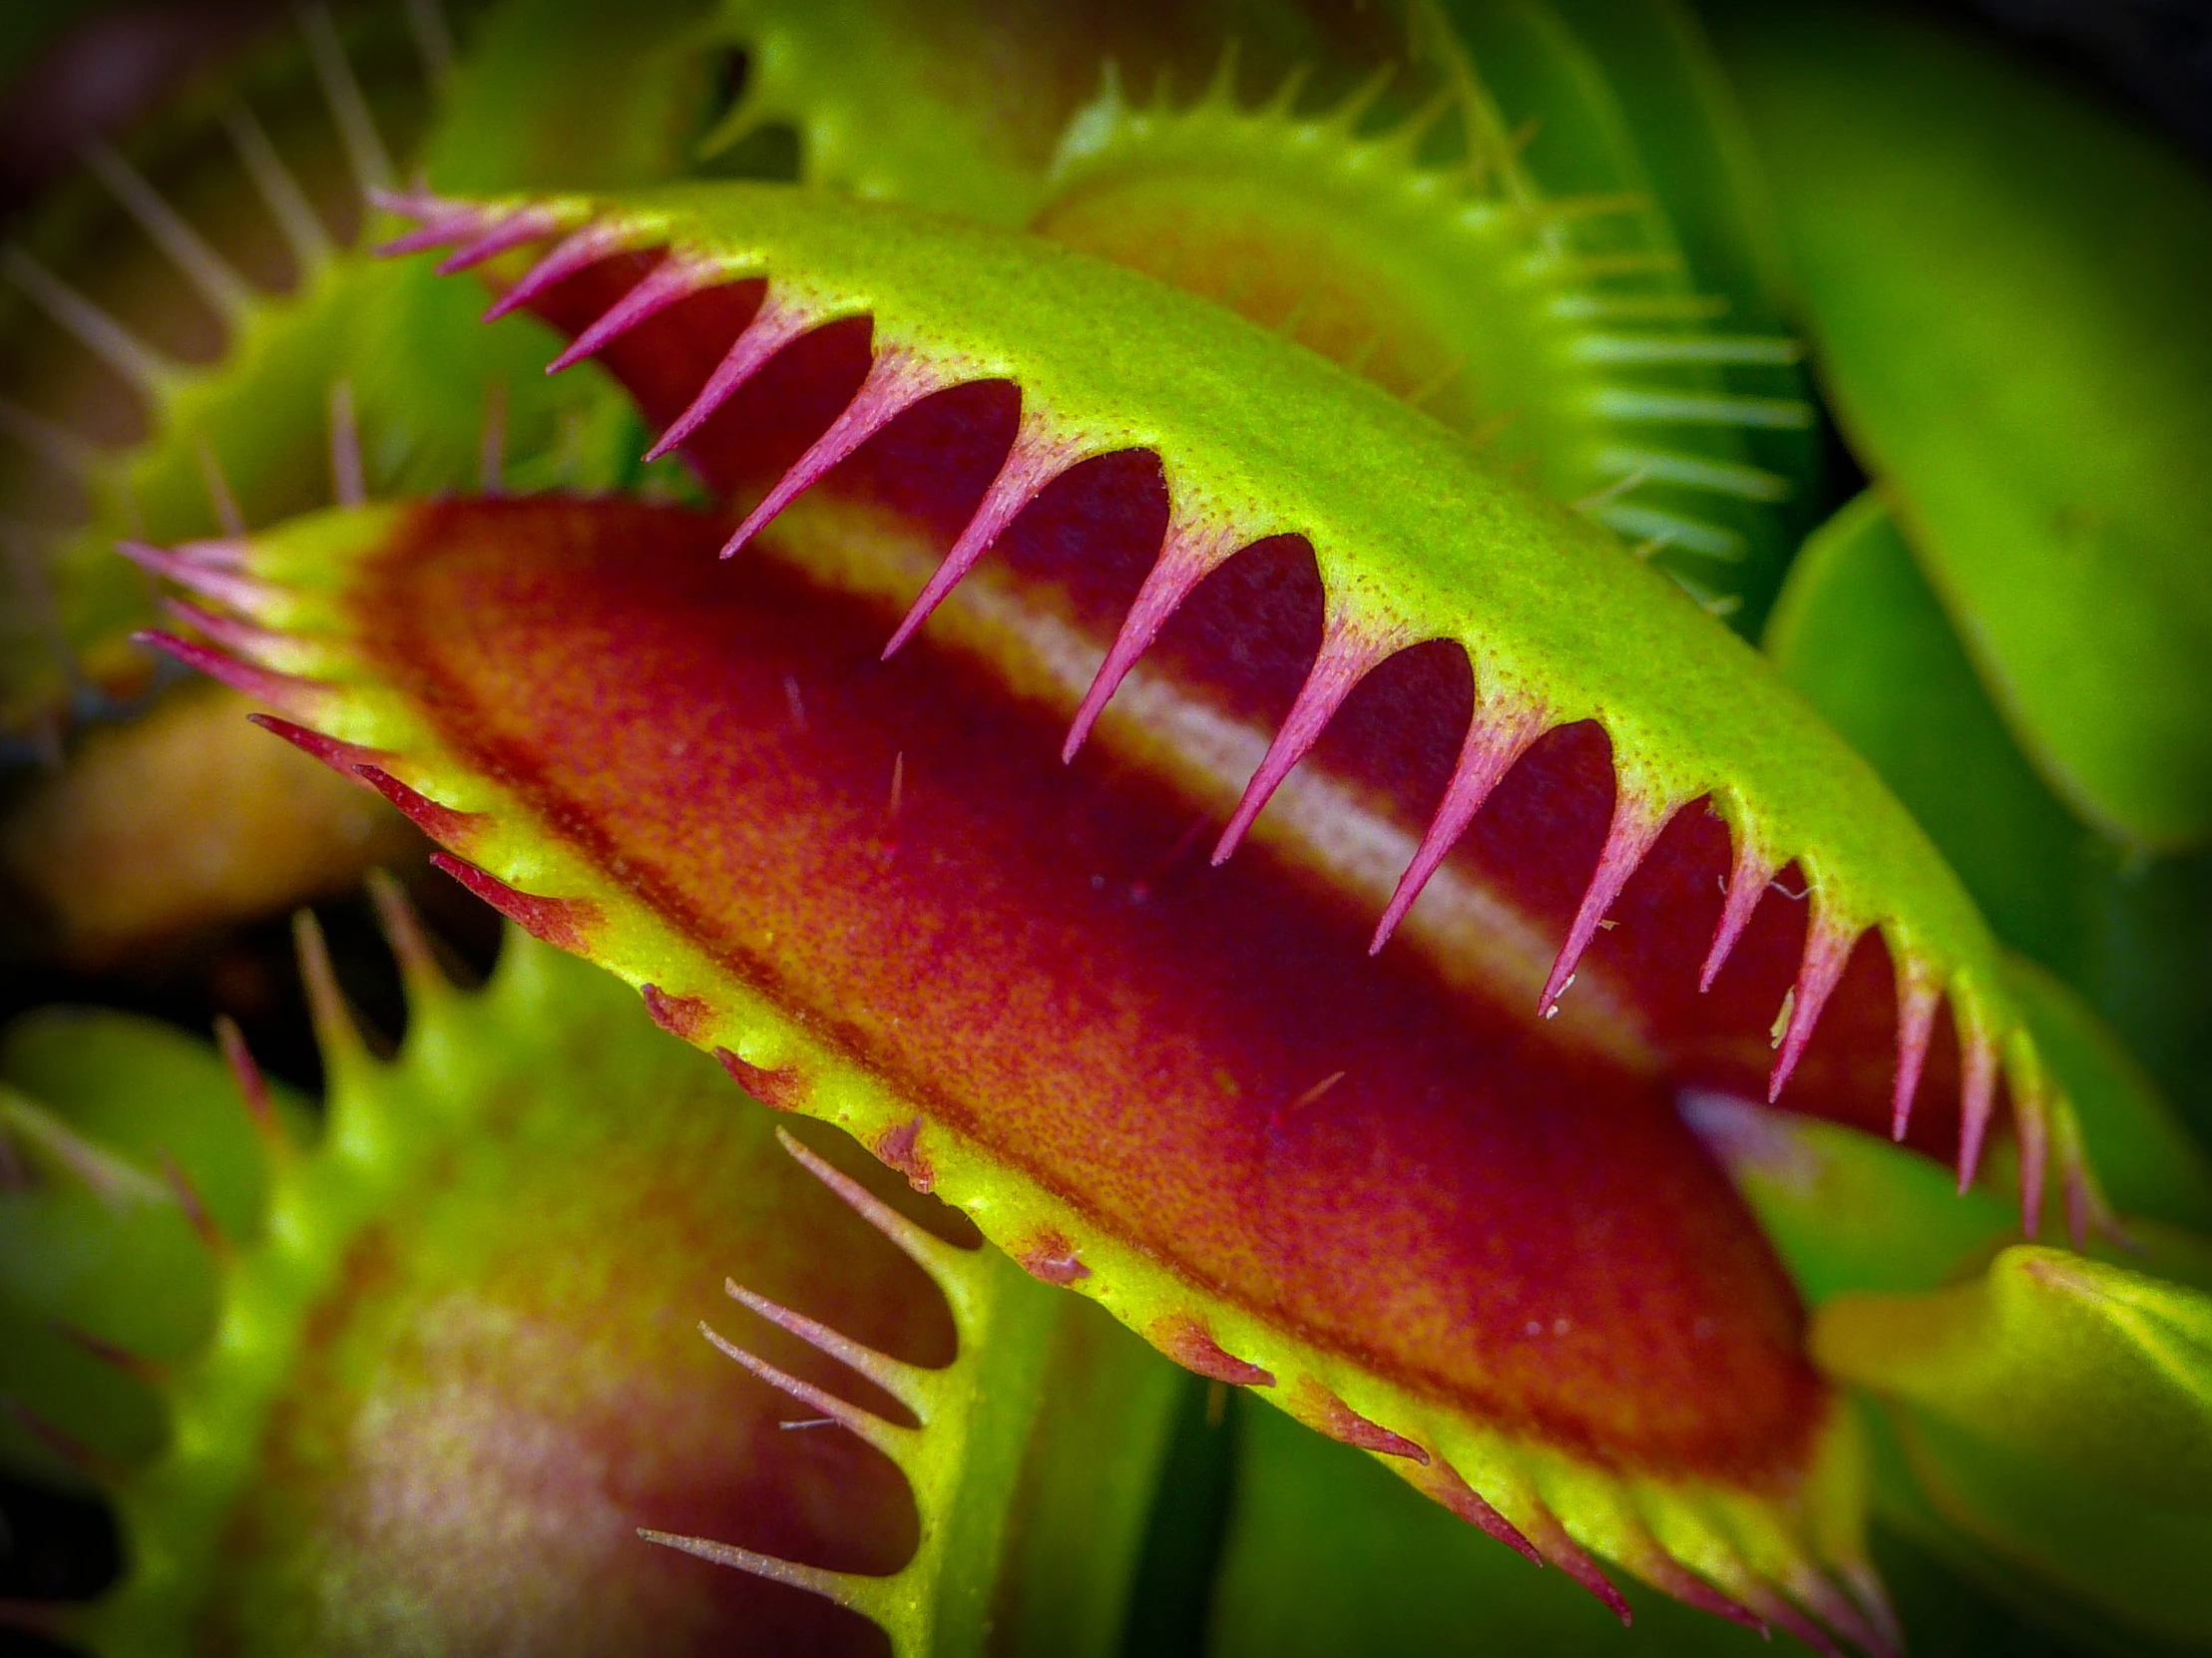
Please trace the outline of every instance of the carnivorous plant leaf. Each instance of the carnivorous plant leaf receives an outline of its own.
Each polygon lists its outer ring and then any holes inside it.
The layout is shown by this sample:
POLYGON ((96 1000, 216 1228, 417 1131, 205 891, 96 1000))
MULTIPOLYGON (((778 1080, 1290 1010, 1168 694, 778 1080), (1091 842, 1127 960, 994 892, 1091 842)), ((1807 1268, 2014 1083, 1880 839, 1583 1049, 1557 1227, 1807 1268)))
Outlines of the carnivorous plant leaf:
POLYGON ((2212 320, 2202 302, 2202 272, 2212 264, 2212 188, 2190 164, 2084 99, 1936 24, 1880 8, 1823 5, 1722 7, 1715 23, 1771 175, 1822 375, 1848 437, 1876 477, 2007 724, 2049 784, 2084 817, 2118 840, 2164 849, 2202 843, 2212 822, 2212 509, 2196 460, 2212 442, 2212 320))
MULTIPOLYGON (((1664 1093, 1695 1076, 1876 1126, 1913 1097, 1942 988, 1959 1029, 1970 1173, 2003 1052, 2031 1207, 2042 1196, 2044 1124, 2071 1120, 2004 996, 1980 922, 1905 815, 1728 633, 1593 531, 1477 471, 1434 424, 1262 331, 1106 264, 895 210, 731 186, 640 201, 418 205, 447 241, 486 236, 513 213, 555 216, 571 236, 506 293, 577 332, 715 486, 795 454, 737 533, 685 512, 549 502, 356 511, 167 558, 178 579, 233 568, 238 624, 200 615, 246 661, 180 647, 270 699, 303 745, 366 776, 473 863, 463 876, 538 932, 650 985, 664 1024, 730 1058, 767 1098, 844 1122, 909 1177, 948 1193, 1038 1274, 1082 1289, 1201 1373, 1280 1392, 1292 1414, 1381 1453, 1461 1513, 1599 1584, 1576 1542, 1704 1606, 1881 1640, 1815 1561, 1861 1588, 1846 1441, 1794 1357, 1792 1295, 1664 1093), (842 376, 809 434, 737 384, 798 335, 763 374, 842 376), (1218 862, 1250 826, 1257 846, 1222 875, 1175 868, 1211 816, 1235 806, 1218 862), (1503 794, 1453 863, 1401 873, 1425 842, 1446 855, 1501 772, 1503 794), (1071 713, 1105 752, 1060 771, 1045 733, 1071 713), (1784 862, 1814 887, 1811 922, 1758 899, 1784 862), (1426 752, 1376 752, 1371 720, 1387 709, 1426 752), (1903 994, 1874 949, 1845 971, 1870 926, 1901 953, 1903 994), (830 355, 857 315, 873 333, 866 358, 830 355), (1499 921, 1463 932, 1451 908, 1472 900, 1499 921), (1729 1388, 1659 1382, 1678 1363, 1729 1388), (1338 740, 1292 774, 1341 707, 1338 740), (793 499, 848 455, 841 483, 793 499)), ((2088 1194, 2071 1127, 2059 1130, 2070 1188, 2088 1194)))
MULTIPOLYGON (((998 1256, 933 1235, 805 1145, 778 1136, 714 1063, 659 1033, 618 985, 526 938, 511 942, 490 988, 465 997, 439 978, 408 913, 390 911, 411 999, 409 1037, 390 1062, 367 1055, 310 931, 303 946, 334 1094, 320 1145, 298 1145, 247 1058, 223 1119, 208 1122, 210 1053, 187 1051, 178 1094, 147 1100, 150 1055, 191 1045, 118 1016, 44 1017, 9 1034, 10 1073, 48 1082, 75 1123, 25 1104, 8 1121, 18 1158, 66 1161, 94 1199, 196 1217, 222 1203, 224 1248, 213 1253, 187 1225, 120 1262, 143 1304, 214 1311, 164 1351, 174 1368, 157 1376, 34 1347, 0 1367, 13 1410, 63 1446, 125 1454, 127 1471, 102 1470, 124 1515, 131 1566, 107 1599, 52 1618, 98 1652, 357 1652, 421 1643, 449 1651, 728 1650, 978 1651, 996 1594, 1027 1650, 1072 1650, 1061 1607, 1111 1605, 1133 1549, 1133 1527, 1107 1524, 1084 1551, 1024 1552, 1014 1499, 1036 1455, 1122 1457, 1136 1480, 1159 1442, 1170 1369, 1083 1305, 1051 1294, 998 1256), (1105 1407, 1033 1434, 1036 1395, 1048 1372, 1105 1407), (745 1555, 756 1575, 716 1572, 639 1539, 641 1525, 680 1550, 745 1555), (869 1611, 877 1628, 798 1590, 869 1611)), ((26 1310, 143 1353, 146 1341, 93 1323, 117 1298, 105 1283, 38 1290, 12 1272, 2 1292, 11 1329, 26 1310)), ((9 1265, 88 1258, 137 1239, 114 1214, 62 1216, 45 1251, 0 1250, 9 1265)), ((33 1191, 3 1199, 11 1225, 33 1191)))

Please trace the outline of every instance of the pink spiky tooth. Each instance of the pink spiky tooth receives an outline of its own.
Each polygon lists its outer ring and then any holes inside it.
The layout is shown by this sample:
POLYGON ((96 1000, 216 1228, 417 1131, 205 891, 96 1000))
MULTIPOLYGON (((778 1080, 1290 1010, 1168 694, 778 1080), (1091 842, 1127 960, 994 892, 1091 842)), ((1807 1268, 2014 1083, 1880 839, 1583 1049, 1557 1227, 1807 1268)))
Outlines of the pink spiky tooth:
POLYGON ((1771 1631, 1765 1618, 1688 1569, 1652 1540, 1629 1568, 1643 1580, 1683 1603, 1735 1623, 1758 1634, 1763 1639, 1771 1639, 1771 1631))
POLYGON ((1732 1585, 1745 1608, 1763 1624, 1778 1628, 1825 1658, 1846 1658, 1846 1654, 1826 1628, 1787 1598, 1750 1573, 1746 1566, 1732 1585))
POLYGON ((174 557, 203 569, 235 572, 247 571, 251 563, 251 548, 248 539, 223 537, 178 543, 168 550, 174 557))
POLYGON ((850 402, 829 427, 785 473, 721 549, 721 558, 732 557, 795 498, 837 465, 896 416, 924 398, 960 383, 959 374, 894 344, 878 351, 865 378, 850 402))
POLYGON ((540 206, 522 208, 490 221, 435 266, 437 276, 457 275, 516 247, 551 238, 561 230, 561 218, 552 208, 540 206))
POLYGON ((443 852, 434 852, 429 861, 510 920, 545 943, 578 955, 589 949, 589 933, 603 921, 597 906, 586 900, 550 899, 523 893, 471 863, 443 852))
POLYGON ((547 365, 546 374, 555 374, 595 354, 614 339, 681 299, 726 280, 726 272, 720 261, 693 258, 671 252, 586 329, 547 365))
POLYGON ((366 762, 353 765, 353 774, 383 796, 434 840, 450 848, 465 848, 490 821, 485 814, 460 811, 428 797, 374 762, 366 762))
POLYGON ((418 172, 413 183, 403 190, 374 185, 364 193, 366 201, 377 209, 403 218, 423 220, 475 209, 476 205, 463 199, 442 197, 430 189, 424 176, 418 172))
POLYGON ((1052 435, 1047 421, 1026 410, 1014 441, 984 499, 887 643, 882 654, 886 661, 901 648, 949 594, 995 544, 1004 531, 1052 480, 1084 458, 1078 447, 1052 435))
POLYGON ((1432 1465, 1432 1454, 1420 1445, 1358 1413, 1315 1377, 1301 1377, 1292 1390, 1292 1415, 1329 1437, 1363 1450, 1408 1460, 1423 1468, 1432 1465))
POLYGON ((1769 1081, 1768 1102, 1774 1104, 1798 1064, 1830 997, 1842 975, 1863 928, 1842 918, 1816 896, 1797 979, 1793 988, 1790 1017, 1769 1081))
POLYGON ((377 245, 373 251, 380 257, 397 257, 447 245, 483 232, 497 221, 490 210, 477 204, 440 198, 424 189, 396 192, 374 189, 367 194, 370 204, 381 210, 416 222, 418 227, 377 245))
POLYGON ((1872 1626, 1877 1638, 1867 1649, 1881 1658, 1901 1658, 1906 1650, 1902 1623, 1880 1580, 1871 1567, 1862 1561, 1838 1564, 1835 1568, 1849 1597, 1872 1626))
POLYGON ((733 1281, 725 1278, 725 1293, 760 1317, 812 1346, 818 1351, 875 1384, 910 1411, 920 1414, 911 1398, 910 1369, 897 1360, 822 1323, 790 1309, 733 1281))
POLYGON ((1148 1340, 1171 1360, 1196 1374, 1231 1386, 1274 1388, 1278 1379, 1263 1367, 1233 1355, 1221 1346, 1205 1323, 1194 1315, 1177 1313, 1154 1320, 1144 1332, 1148 1340))
POLYGON ((738 335, 689 406, 673 421, 644 458, 649 462, 661 459, 684 441, 774 355, 786 345, 829 318, 820 307, 797 304, 781 299, 772 280, 751 320, 738 335))
POLYGON ((1495 712, 1478 705, 1466 734, 1450 782, 1415 855, 1400 880, 1372 938, 1368 954, 1378 955, 1494 788, 1545 728, 1545 716, 1538 706, 1514 704, 1495 712))
POLYGON ((774 1582, 813 1593, 841 1605, 853 1604, 858 1579, 831 1569, 805 1565, 716 1540, 641 1527, 636 1532, 642 1540, 774 1582))
POLYGON ((175 659, 250 697, 306 719, 324 704, 329 689, 318 682, 271 670, 209 645, 198 643, 161 629, 134 631, 132 641, 160 649, 175 659))
POLYGON ((1747 831, 1740 834, 1735 859, 1727 884, 1723 911, 1700 975, 1700 991, 1708 993, 1750 921, 1752 914, 1778 869, 1779 862, 1767 856, 1747 831))
POLYGON ((1958 1190, 1962 1196, 1974 1185, 1993 1108, 1996 1076, 1995 1044, 1977 1018, 1962 1019, 1962 1074, 1961 1133, 1958 1160, 1958 1190))
POLYGON ((698 1328, 707 1341, 725 1356, 818 1415, 832 1419, 864 1441, 887 1450, 887 1436, 905 1432, 829 1392, 788 1373, 726 1339, 702 1322, 698 1328))
POLYGON ((1632 1626, 1632 1611, 1624 1597, 1583 1547, 1575 1541, 1548 1507, 1538 1501, 1522 1521, 1523 1528, 1545 1563, 1554 1566, 1604 1604, 1626 1628, 1632 1626))
POLYGON ((2087 1163, 2076 1130, 2061 1141, 2058 1158, 2069 1240, 2076 1252, 2084 1248, 2092 1232, 2127 1250, 2139 1247, 2106 1202, 2087 1163))
POLYGON ((291 1148, 265 1077, 238 1025, 227 1015, 220 1015, 215 1022, 215 1032, 221 1056, 230 1072, 244 1112, 267 1153, 275 1159, 288 1161, 291 1148))
POLYGON ((117 551, 141 568, 248 617, 265 614, 279 594, 274 587, 231 566, 135 541, 117 542, 117 551))
POLYGON ((1415 1485, 1459 1517, 1516 1551, 1541 1569, 1548 1563, 1539 1548, 1461 1475, 1449 1462, 1437 1457, 1427 1467, 1408 1476, 1415 1485))
POLYGON ((1253 775, 1210 857, 1216 868, 1232 855, 1262 809, 1293 767, 1308 753, 1354 686, 1377 665, 1401 646, 1395 635, 1371 633, 1352 621, 1338 616, 1327 622, 1321 646, 1290 710, 1253 775))
POLYGON ((608 257, 637 248, 645 238, 642 230, 617 220, 604 220, 583 225, 559 242, 483 312, 483 321, 495 321, 528 304, 551 286, 608 257))
POLYGON ((239 659, 274 671, 286 640, 284 636, 227 614, 211 611, 182 600, 171 599, 163 601, 163 609, 175 621, 195 630, 216 645, 239 659))
POLYGON ((1178 503, 1171 511, 1170 522, 1159 553, 1076 714, 1061 754, 1064 763, 1072 762, 1116 689, 1174 612, 1203 578, 1227 560, 1242 543, 1235 530, 1195 514, 1178 503))
POLYGON ((1640 794, 1622 776, 1605 842, 1573 923, 1551 969, 1539 1002, 1538 1015, 1548 1019, 1595 933, 1631 874, 1644 858, 1674 812, 1677 803, 1640 794))
POLYGON ((372 765, 392 758, 387 752, 333 738, 324 733, 275 716, 257 712, 246 715, 249 722, 282 739, 355 782, 362 782, 354 768, 366 764, 372 765))
POLYGON ((1875 1658, 1900 1658, 1900 1645, 1872 1613, 1862 1609, 1857 1600, 1809 1565, 1792 1573, 1786 1587, 1791 1597, 1830 1629, 1875 1658))
POLYGON ((1902 1143, 1908 1130, 1915 1097, 1931 1043, 1935 1018, 1941 999, 1941 991, 1927 967, 1900 950, 1898 976, 1899 1011, 1898 1022, 1898 1054, 1893 1091, 1892 1141, 1902 1143))
POLYGON ((2040 1078, 2015 1079, 2012 1090, 2014 1127, 2017 1142, 2019 1195, 2022 1235, 2032 1241, 2038 1234, 2048 1165, 2049 1119, 2040 1078))

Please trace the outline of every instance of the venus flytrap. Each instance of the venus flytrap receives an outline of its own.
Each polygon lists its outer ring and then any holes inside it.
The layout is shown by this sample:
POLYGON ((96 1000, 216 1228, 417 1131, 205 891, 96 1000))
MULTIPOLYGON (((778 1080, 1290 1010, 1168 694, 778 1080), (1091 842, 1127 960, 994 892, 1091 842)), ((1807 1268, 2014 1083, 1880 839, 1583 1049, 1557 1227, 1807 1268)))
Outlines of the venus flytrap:
MULTIPOLYGON (((2134 1334, 2074 1368, 2014 1361, 2125 1301, 2186 1325, 2202 1166, 2093 1020, 1996 942, 2069 966, 2036 898, 2039 858, 1978 859, 1973 822, 2010 823, 2011 794, 1920 789, 1784 643, 1780 665, 1861 746, 1906 806, 1762 663, 1659 576, 1751 616, 1817 467, 1740 134, 1696 31, 1670 6, 1240 8, 1236 21, 1045 10, 1001 32, 962 10, 730 2, 639 48, 612 158, 645 156, 714 51, 743 52, 742 84, 708 149, 791 139, 814 192, 533 175, 502 160, 498 133, 589 62, 590 10, 535 0, 502 9, 426 188, 379 199, 419 221, 400 243, 482 271, 508 320, 629 393, 604 428, 683 473, 685 506, 564 497, 352 505, 267 531, 133 549, 178 592, 170 647, 269 708, 276 732, 387 796, 452 853, 450 870, 527 929, 630 980, 652 1017, 777 1107, 843 1124, 913 1183, 954 1201, 1031 1276, 1094 1298, 1184 1367, 1262 1395, 1627 1615, 1600 1562, 1738 1622, 1881 1652, 1898 1634, 1863 1541, 1869 1432, 1877 1512, 1956 1558, 2055 1582, 2086 1617, 2193 1639, 2171 1518, 2115 1468, 2041 1467, 2035 1443, 2072 1412, 2105 1413, 2140 1462, 2134 1334), (2117 1500, 2096 1568, 2050 1522, 2117 1500), (2052 1205, 2080 1254, 2017 1246, 2052 1205)), ((898 1577, 810 1572, 734 1536, 645 1518, 681 1546, 868 1611, 902 1650, 967 1650, 980 1604, 927 1537, 898 1577)), ((1852 334, 1816 306, 1813 331, 1866 456, 1912 486, 1973 449, 1876 408, 1894 329, 1852 334)), ((902 1457, 920 1495, 982 1481, 979 1561, 1005 1504, 1010 1438, 913 1430, 827 1404, 902 1457)), ((2124 816, 2145 762, 2069 750, 2001 645, 2002 704, 2034 764, 2124 816)), ((1253 1634, 1251 1585, 1284 1580, 1284 1535, 1243 1520, 1214 1628, 1224 1651, 1253 1634)), ((461 338, 415 376, 429 330, 382 305, 395 398, 453 415, 461 338)), ((1870 647, 1804 596, 1839 556, 1815 551, 1772 635, 1870 647)), ((852 1355, 929 1419, 969 1386, 852 1355)), ((1826 302, 1880 294, 1899 268, 1861 234, 1826 302)), ((777 1303, 746 1302, 805 1343, 849 1352, 777 1303)), ((1029 1338, 970 1358, 1034 1375, 1029 1338)), ((983 1301, 1024 1285, 991 1255, 983 1301)), ((2187 1430, 2202 1388, 2160 1395, 2187 1430)))
POLYGON ((526 1637, 537 1651, 723 1650, 737 1636, 788 1651, 979 1651, 996 1595, 1025 1610, 1014 1631, 1037 1650, 1073 1650, 1101 1631, 1061 1627, 1057 1607, 1113 1602, 1134 1543, 1134 1511, 1093 1510, 1093 1547, 1079 1554, 1028 1553, 1021 1529, 1059 1499, 1023 1490, 1032 1458, 1058 1453, 1034 1410, 1045 1386, 1096 1390, 1075 1465, 1156 1451, 1173 1374, 1133 1344, 1078 1328, 1092 1313, 1048 1293, 999 1256, 933 1235, 742 1101, 716 1066, 653 1030, 614 984, 526 939, 513 940, 484 992, 458 993, 432 963, 410 912, 382 893, 411 994, 409 1036, 392 1060, 371 1059, 336 997, 312 930, 302 937, 334 1093, 319 1137, 233 1042, 236 1082, 204 1046, 122 1015, 43 1016, 10 1032, 6 1071, 52 1101, 8 1098, 5 1132, 31 1183, 0 1198, 13 1266, 62 1268, 5 1282, 5 1318, 40 1340, 8 1358, 9 1425, 69 1473, 109 1487, 123 1516, 127 1571, 105 1598, 44 1620, 97 1653, 350 1651, 429 1641, 451 1651, 526 1637), (637 1540, 639 1527, 680 1549, 745 1558, 759 1577, 713 1572, 637 1540), (786 1586, 827 1586, 878 1626, 786 1586), (535 1557, 520 1571, 499 1564, 520 1537, 535 1557), (52 1237, 34 1254, 17 1234, 42 1224, 52 1237), (713 1307, 717 1271, 739 1305, 713 1307))

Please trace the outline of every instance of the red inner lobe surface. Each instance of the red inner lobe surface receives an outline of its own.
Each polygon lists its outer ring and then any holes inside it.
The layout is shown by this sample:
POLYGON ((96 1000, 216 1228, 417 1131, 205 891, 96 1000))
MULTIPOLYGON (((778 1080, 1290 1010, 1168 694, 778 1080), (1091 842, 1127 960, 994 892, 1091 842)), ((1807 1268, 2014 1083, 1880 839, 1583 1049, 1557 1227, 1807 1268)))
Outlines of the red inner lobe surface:
POLYGON ((271 1405, 253 1477, 230 1515, 198 1651, 887 1654, 880 1629, 812 1594, 643 1543, 637 1526, 699 1535, 829 1569, 886 1574, 911 1559, 919 1532, 914 1498, 896 1463, 843 1430, 780 1428, 818 1415, 715 1352, 697 1333, 700 1320, 774 1364, 882 1414, 902 1415, 879 1389, 721 1294, 721 1274, 915 1364, 947 1364, 956 1345, 948 1309, 910 1260, 784 1153, 758 1115, 729 1112, 730 1088, 710 1063, 628 1069, 609 1100, 600 1020, 626 1012, 616 1005, 538 1036, 549 1066, 601 1081, 568 1090, 511 1080, 457 1153, 432 1159, 407 1185, 404 1213, 361 1232, 307 1319, 290 1377, 271 1405))
MULTIPOLYGON (((925 1110, 1186 1277, 1396 1382, 1488 1421, 1615 1464, 1771 1485, 1801 1465, 1822 1396, 1798 1349, 1802 1315, 1751 1216, 1674 1112, 1670 1080, 1553 1036, 1526 1012, 1447 984, 1420 951, 1365 952, 1372 914, 1258 847, 1208 870, 1187 799, 1109 750, 1059 765, 1064 715, 1010 697, 981 662, 923 636, 887 665, 877 659, 898 608, 819 586, 764 554, 718 563, 719 523, 624 504, 509 503, 423 507, 355 592, 367 657, 425 708, 450 747, 512 788, 545 823, 823 1040, 889 1079, 925 1110)), ((1507 786, 1554 793, 1567 785, 1540 775, 1507 786)))
MULTIPOLYGON (((1700 800, 1680 809, 1621 893, 1577 969, 1579 985, 1605 985, 1635 1010, 1640 1031, 1673 1082, 1765 1100, 1775 1019, 1795 979, 1806 933, 1805 881, 1794 864, 1779 873, 1709 994, 1696 986, 1732 862, 1726 829, 1700 800)), ((1602 730, 1589 722, 1548 732, 1497 789, 1448 864, 1509 895, 1554 948, 1564 937, 1596 861, 1613 801, 1609 747, 1602 730)), ((1202 679, 1214 700, 1271 728, 1287 710, 1322 638, 1322 591, 1309 547, 1281 536, 1245 551, 1206 579, 1169 621, 1145 659, 1202 679)), ((1002 537, 989 559, 1052 589, 1058 604, 1099 640, 1110 639, 1155 558, 1169 504, 1155 455, 1133 450, 1087 460, 1054 479, 1002 537)), ((1355 688, 1308 762, 1364 784, 1378 809, 1418 835, 1443 795, 1473 704, 1472 671, 1457 645, 1431 640, 1398 653, 1355 688)), ((705 421, 681 450, 703 481, 745 506, 759 497, 833 420, 867 372, 871 324, 859 316, 831 321, 784 350, 705 421)), ((1020 392, 1003 381, 960 386, 909 409, 819 486, 890 506, 949 546, 981 500, 1017 428, 1020 392)), ((1872 934, 1860 941, 1779 1105, 1886 1135, 1895 1056, 1896 995, 1886 946, 1872 934)), ((691 294, 610 343, 600 356, 656 426, 678 416, 760 304, 766 284, 750 279, 691 294)), ((1940 1011, 1907 1143, 1945 1161, 1958 1146, 1960 1061, 1948 1003, 1940 1011)), ((661 259, 652 250, 604 260, 549 288, 531 309, 571 336, 589 326, 661 259)), ((1537 988, 1510 992, 1534 1006, 1537 988)))

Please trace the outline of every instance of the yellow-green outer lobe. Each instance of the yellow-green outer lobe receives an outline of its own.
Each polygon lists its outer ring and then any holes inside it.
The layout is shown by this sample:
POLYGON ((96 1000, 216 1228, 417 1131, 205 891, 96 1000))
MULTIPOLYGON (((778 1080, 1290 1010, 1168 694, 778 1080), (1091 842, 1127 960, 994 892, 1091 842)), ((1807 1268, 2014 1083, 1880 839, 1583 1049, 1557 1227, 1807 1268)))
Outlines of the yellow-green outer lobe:
POLYGON ((608 203, 571 199, 559 205, 571 223, 599 217, 633 227, 633 245, 670 244, 683 255, 717 263, 727 279, 765 272, 774 295, 827 316, 871 313, 877 345, 905 346, 955 379, 1008 378, 1021 387, 1025 412, 1085 454, 1139 446, 1159 452, 1179 519, 1231 532, 1236 543, 1295 533, 1310 539, 1333 612, 1386 636, 1462 640, 1485 692, 1535 700, 1558 723, 1594 717, 1608 730, 1622 784, 1649 799, 1685 803, 1709 792, 1737 829, 1781 861, 1796 856, 1829 911, 1863 925, 1883 924, 1893 951, 1926 963, 1998 1037, 2010 1028, 1988 934, 1956 879, 1871 771, 1750 648, 1602 534, 1481 468, 1445 429, 1363 381, 1220 309, 1104 262, 1024 238, 896 208, 749 185, 675 187, 608 203))
POLYGON ((2212 828, 2212 497, 2203 486, 2203 456, 2212 450, 2212 317, 2203 300, 2212 258, 2212 187, 2184 162, 2080 98, 1946 31, 1870 8, 1731 7, 1718 29, 1772 174, 1823 375, 1855 448, 1883 483, 1929 576, 2022 746, 2074 808, 2115 838, 2164 847, 2200 842, 2212 828))

